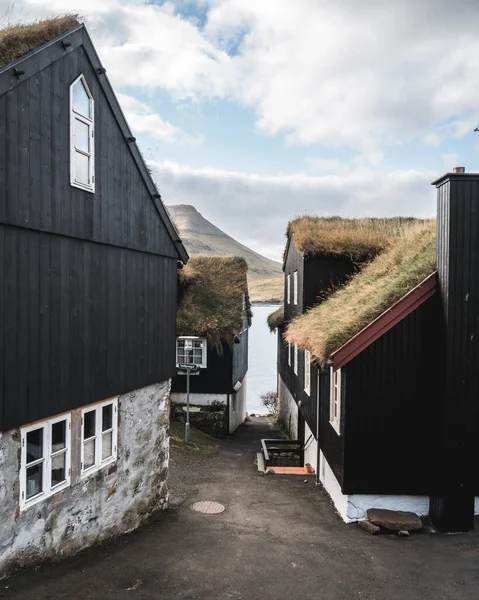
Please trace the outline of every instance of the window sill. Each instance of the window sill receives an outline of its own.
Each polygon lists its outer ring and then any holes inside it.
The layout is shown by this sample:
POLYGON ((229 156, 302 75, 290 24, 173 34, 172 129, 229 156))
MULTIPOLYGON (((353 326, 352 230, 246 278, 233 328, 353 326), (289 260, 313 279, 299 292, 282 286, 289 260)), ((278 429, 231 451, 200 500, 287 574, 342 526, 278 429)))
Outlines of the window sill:
POLYGON ((70 186, 75 187, 84 191, 86 191, 93 194, 95 193, 95 186, 82 185, 81 183, 74 181, 70 181, 70 186))
POLYGON ((99 472, 106 467, 108 467, 117 462, 117 457, 113 457, 106 460, 97 466, 93 466, 88 469, 81 472, 80 479, 82 481, 86 480, 92 475, 99 472))

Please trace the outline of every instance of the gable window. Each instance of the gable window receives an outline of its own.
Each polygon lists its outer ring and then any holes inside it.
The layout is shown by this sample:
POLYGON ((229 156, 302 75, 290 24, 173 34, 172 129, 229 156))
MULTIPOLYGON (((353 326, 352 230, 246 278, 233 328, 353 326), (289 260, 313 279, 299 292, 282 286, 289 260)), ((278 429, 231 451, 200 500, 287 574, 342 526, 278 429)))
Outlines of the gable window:
POLYGON ((310 395, 310 384, 311 364, 310 366, 311 359, 311 355, 309 350, 305 350, 304 353, 304 389, 307 394, 310 395))
POLYGON ((193 364, 203 368, 207 368, 207 343, 205 338, 181 336, 177 340, 177 365, 182 364, 193 364))
POLYGON ((287 303, 289 304, 291 301, 291 277, 289 273, 287 276, 287 303))
POLYGON ((118 398, 87 407, 82 409, 81 432, 81 474, 86 475, 91 473, 116 460, 117 456, 118 412, 118 398))
POLYGON ((94 102, 84 76, 80 75, 70 86, 70 179, 71 185, 91 192, 95 191, 94 154, 94 102))
POLYGON ((294 372, 297 376, 298 372, 298 348, 297 344, 294 344, 294 372))
POLYGON ((293 301, 294 305, 298 305, 298 272, 294 270, 293 277, 293 301))
POLYGON ((48 497, 70 485, 70 436, 71 418, 69 414, 21 428, 21 458, 20 481, 20 506, 22 510, 48 497))
POLYGON ((288 365, 291 366, 292 348, 292 346, 290 342, 288 342, 288 365))
POLYGON ((330 377, 331 386, 330 393, 330 423, 338 434, 340 434, 341 401, 341 369, 334 370, 331 366, 330 377))

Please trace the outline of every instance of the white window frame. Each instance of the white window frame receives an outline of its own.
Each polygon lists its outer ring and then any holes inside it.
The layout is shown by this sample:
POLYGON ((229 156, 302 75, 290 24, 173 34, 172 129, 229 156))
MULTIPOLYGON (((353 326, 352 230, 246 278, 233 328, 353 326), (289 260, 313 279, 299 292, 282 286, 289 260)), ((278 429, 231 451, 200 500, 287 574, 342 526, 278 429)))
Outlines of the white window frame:
POLYGON ((92 193, 95 193, 95 155, 94 132, 94 100, 85 78, 82 73, 70 86, 70 185, 92 193), (81 81, 90 100, 91 119, 75 111, 73 107, 73 87, 81 81), (78 120, 88 126, 90 143, 90 153, 76 148, 75 141, 76 133, 75 120, 78 120), (76 163, 75 159, 77 153, 89 157, 89 184, 76 180, 76 163))
POLYGON ((20 478, 20 510, 22 511, 39 502, 70 486, 71 472, 71 413, 65 413, 65 414, 30 425, 21 428, 21 455, 20 478), (27 434, 38 429, 43 429, 43 457, 27 464, 27 434), (27 467, 35 466, 37 464, 42 464, 42 473, 43 491, 27 500, 27 488, 26 483, 27 467), (65 453, 65 480, 54 486, 51 483, 51 471, 52 457, 60 454, 65 453), (65 448, 56 452, 52 452, 51 445, 51 430, 53 425, 62 421, 66 421, 65 430, 65 448))
POLYGON ((201 340, 202 344, 202 363, 197 367, 202 368, 207 368, 207 342, 206 338, 202 338, 198 336, 178 336, 176 342, 176 364, 178 368, 179 363, 178 358, 178 340, 201 340))
POLYGON ((298 272, 296 269, 293 274, 293 301, 294 305, 298 305, 298 272))
POLYGON ((287 289, 286 300, 287 304, 290 304, 291 302, 291 276, 289 273, 287 276, 287 281, 286 285, 287 289))
POLYGON ((311 355, 310 351, 306 349, 304 352, 304 390, 308 396, 309 394, 310 396, 311 388, 311 355))
POLYGON ((297 344, 294 344, 294 372, 297 376, 298 374, 298 348, 297 344))
POLYGON ((291 363, 292 355, 292 345, 289 341, 288 343, 288 365, 291 366, 292 362, 291 363))
POLYGON ((83 407, 81 411, 81 477, 84 478, 108 465, 116 462, 118 453, 117 451, 118 435, 118 397, 83 407), (84 414, 95 410, 95 436, 93 436, 96 440, 95 447, 95 463, 88 468, 84 468, 84 443, 92 438, 84 439, 84 414), (112 427, 104 432, 102 430, 102 413, 104 406, 113 405, 112 418, 112 427), (102 455, 103 435, 112 432, 112 455, 102 460, 102 455))
POLYGON ((342 377, 340 368, 334 371, 332 366, 330 369, 330 423, 339 436, 341 432, 341 383, 342 377))

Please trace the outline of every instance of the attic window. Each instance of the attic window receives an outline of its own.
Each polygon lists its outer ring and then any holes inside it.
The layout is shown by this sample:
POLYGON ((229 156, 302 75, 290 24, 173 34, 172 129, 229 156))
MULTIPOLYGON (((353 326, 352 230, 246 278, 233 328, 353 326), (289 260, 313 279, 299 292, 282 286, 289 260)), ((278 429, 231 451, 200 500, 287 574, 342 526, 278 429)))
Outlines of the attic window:
POLYGON ((70 181, 72 186, 91 192, 95 192, 94 155, 94 101, 84 77, 81 75, 70 85, 70 181))
POLYGON ((198 366, 201 368, 206 368, 207 364, 207 346, 206 339, 203 338, 182 336, 177 339, 177 365, 184 364, 193 364, 198 366))

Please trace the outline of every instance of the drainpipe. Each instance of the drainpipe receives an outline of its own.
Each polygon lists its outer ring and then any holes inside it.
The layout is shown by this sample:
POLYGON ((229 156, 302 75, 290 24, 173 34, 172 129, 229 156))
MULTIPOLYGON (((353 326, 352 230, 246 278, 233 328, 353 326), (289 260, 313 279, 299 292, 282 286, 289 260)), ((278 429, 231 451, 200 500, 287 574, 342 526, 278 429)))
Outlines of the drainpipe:
POLYGON ((317 452, 316 480, 315 482, 317 486, 320 482, 319 474, 320 466, 320 451, 319 434, 320 412, 320 369, 316 367, 317 373, 317 382, 316 389, 317 387, 316 396, 317 411, 316 428, 317 452))

